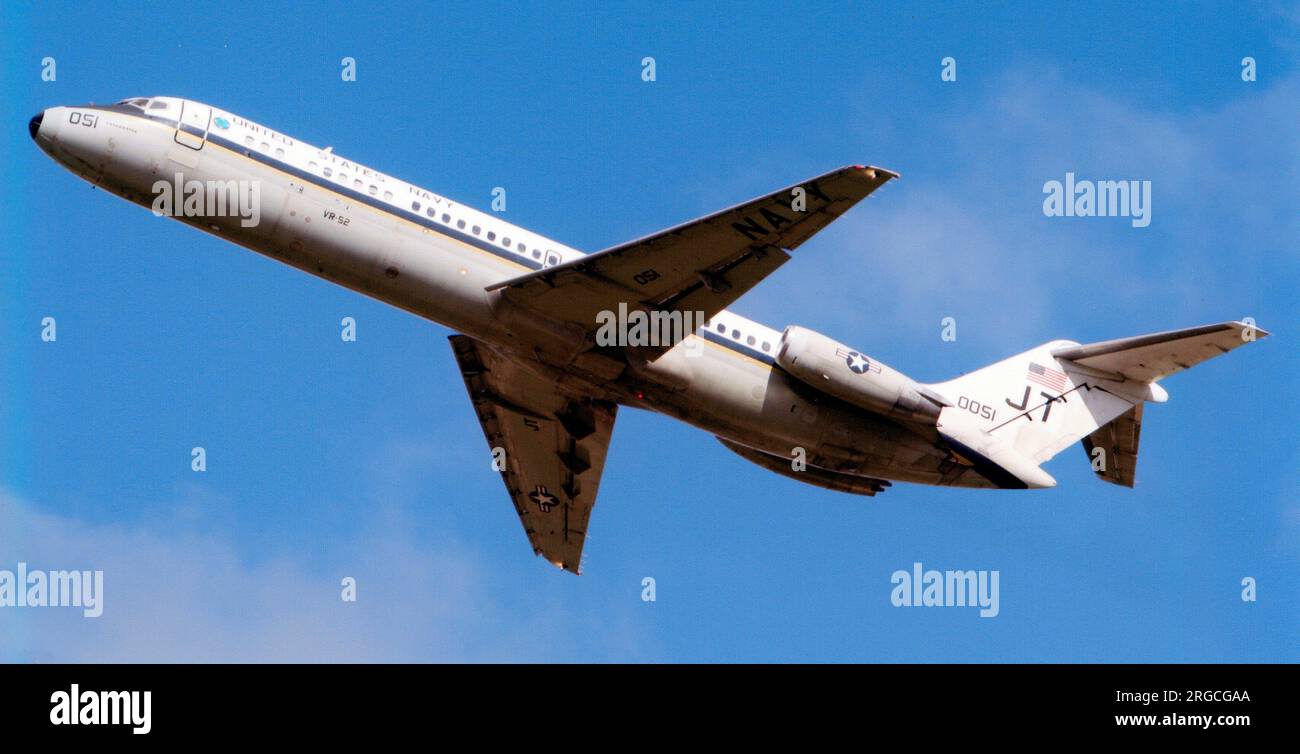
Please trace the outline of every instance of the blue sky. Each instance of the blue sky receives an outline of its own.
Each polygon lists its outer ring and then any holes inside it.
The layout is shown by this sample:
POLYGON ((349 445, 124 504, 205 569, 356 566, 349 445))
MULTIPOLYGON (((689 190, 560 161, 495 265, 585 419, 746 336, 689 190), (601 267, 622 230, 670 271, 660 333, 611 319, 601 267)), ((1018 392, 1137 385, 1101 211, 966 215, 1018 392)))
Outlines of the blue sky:
POLYGON ((835 4, 791 14, 789 4, 457 4, 390 8, 143 3, 92 15, 74 3, 0 9, 0 134, 5 250, 0 262, 0 330, 5 348, 0 406, 0 565, 105 570, 105 615, 90 621, 69 610, 0 609, 0 660, 1300 661, 1300 515, 1295 360, 1300 123, 1300 9, 1290 3, 1208 6, 835 4), (746 464, 700 430, 632 409, 620 415, 588 537, 585 575, 575 579, 534 558, 487 453, 441 328, 92 190, 32 147, 25 123, 44 107, 158 94, 204 100, 484 210, 495 185, 508 189, 508 219, 579 248, 594 251, 851 162, 884 165, 904 175, 818 236, 734 308, 779 329, 792 322, 822 330, 924 381, 938 381, 1059 336, 1086 342, 1250 316, 1277 335, 1165 381, 1171 401, 1147 408, 1136 490, 1094 480, 1081 449, 1068 449, 1047 465, 1059 487, 1030 493, 945 490, 900 484, 871 500, 800 485, 746 464), (890 573, 919 561, 935 569, 999 569, 1001 614, 890 606, 890 573), (1044 218, 1042 184, 1065 175, 1153 181, 1152 225, 1136 230, 1125 219, 1044 218), (358 579, 358 602, 339 601, 341 577, 358 579), (340 342, 341 317, 358 319, 358 342, 340 342), (207 448, 208 472, 190 471, 190 447, 207 448), (942 317, 958 319, 957 342, 939 340, 942 317), (57 318, 58 342, 40 341, 43 316, 57 318), (957 82, 940 81, 940 58, 957 59, 957 82), (339 80, 342 57, 357 59, 357 82, 339 80), (1242 578, 1258 580, 1258 602, 1240 600, 1242 578), (1257 59, 1258 81, 1241 81, 1242 57, 1257 59), (642 57, 656 58, 656 82, 640 80, 642 57), (57 59, 57 81, 41 81, 43 57, 57 59), (641 601, 642 578, 656 578, 657 601, 641 601))

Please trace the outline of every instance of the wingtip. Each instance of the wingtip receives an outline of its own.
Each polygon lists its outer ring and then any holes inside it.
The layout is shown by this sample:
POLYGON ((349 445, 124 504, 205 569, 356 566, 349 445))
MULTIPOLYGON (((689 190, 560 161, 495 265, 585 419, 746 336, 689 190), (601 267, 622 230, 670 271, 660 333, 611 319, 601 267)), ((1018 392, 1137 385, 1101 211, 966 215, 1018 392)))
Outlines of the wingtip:
POLYGON ((572 573, 576 576, 581 576, 581 571, 580 564, 577 566, 573 566, 561 560, 548 560, 552 565, 563 571, 572 573))
POLYGON ((901 174, 895 171, 882 167, 866 164, 855 164, 846 168, 863 173, 870 179, 874 179, 879 175, 884 175, 886 180, 900 178, 901 174))
POLYGON ((1238 320, 1230 323, 1230 326, 1234 327, 1240 330, 1250 330, 1258 338, 1268 337, 1272 334, 1254 324, 1238 320))

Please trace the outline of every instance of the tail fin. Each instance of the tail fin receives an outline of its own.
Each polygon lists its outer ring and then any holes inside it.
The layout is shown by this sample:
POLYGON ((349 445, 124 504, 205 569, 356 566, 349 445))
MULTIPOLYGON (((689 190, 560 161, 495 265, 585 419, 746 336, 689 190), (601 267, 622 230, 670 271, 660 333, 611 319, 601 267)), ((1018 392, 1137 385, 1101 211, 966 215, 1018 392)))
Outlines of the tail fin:
MULTIPOLYGON (((1225 323, 1082 345, 1072 341, 1052 341, 956 379, 929 386, 952 402, 939 416, 940 433, 957 447, 997 449, 1008 462, 997 461, 1021 480, 1028 481, 1037 473, 1051 480, 1038 466, 1080 439, 1100 476, 1107 481, 1131 487, 1134 479, 1143 403, 1167 401, 1167 394, 1156 381, 1269 334, 1243 321, 1225 323)), ((1030 481, 1029 486, 1051 486, 1030 481)))

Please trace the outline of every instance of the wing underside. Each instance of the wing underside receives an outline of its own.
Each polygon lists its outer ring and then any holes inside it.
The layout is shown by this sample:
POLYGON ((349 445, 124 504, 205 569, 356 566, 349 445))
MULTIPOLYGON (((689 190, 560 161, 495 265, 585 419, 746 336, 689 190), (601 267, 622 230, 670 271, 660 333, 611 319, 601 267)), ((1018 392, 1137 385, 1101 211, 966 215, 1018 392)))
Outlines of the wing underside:
POLYGON ((790 458, 778 456, 752 448, 718 435, 717 439, 727 448, 743 458, 769 470, 795 480, 832 490, 866 496, 873 496, 891 486, 891 482, 886 480, 806 465, 799 472, 793 469, 790 458))
POLYGON ((564 570, 579 573, 589 518, 594 505, 617 409, 613 403, 567 393, 550 381, 469 336, 454 335, 449 338, 487 442, 534 552, 564 570))

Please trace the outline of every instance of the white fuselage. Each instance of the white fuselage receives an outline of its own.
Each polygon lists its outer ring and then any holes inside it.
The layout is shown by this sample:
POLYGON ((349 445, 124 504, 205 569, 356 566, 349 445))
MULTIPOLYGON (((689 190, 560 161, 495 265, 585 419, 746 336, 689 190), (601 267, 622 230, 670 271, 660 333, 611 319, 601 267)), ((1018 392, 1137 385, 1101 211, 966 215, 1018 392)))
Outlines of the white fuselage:
POLYGON ((258 186, 258 222, 250 227, 238 214, 191 216, 176 211, 176 218, 243 246, 474 337, 559 380, 619 402, 661 412, 751 448, 790 458, 801 447, 809 464, 848 473, 919 483, 989 486, 980 476, 941 472, 945 455, 924 431, 853 406, 807 387, 772 362, 783 333, 723 310, 684 342, 653 361, 633 366, 616 378, 601 382, 542 358, 543 346, 566 335, 487 286, 584 255, 579 251, 471 208, 221 110, 188 100, 155 97, 139 106, 53 107, 32 122, 32 135, 42 149, 81 178, 136 203, 155 207, 157 181, 236 181, 258 186))

